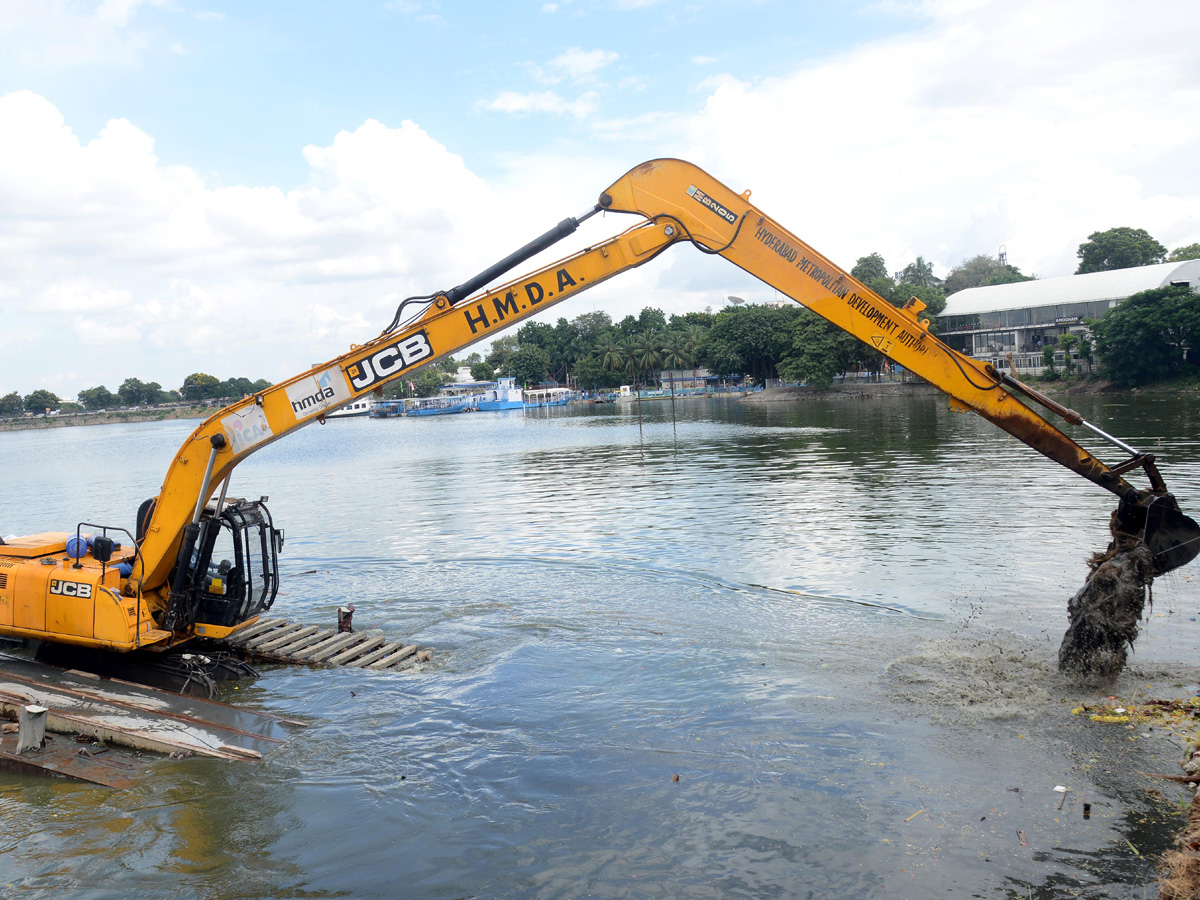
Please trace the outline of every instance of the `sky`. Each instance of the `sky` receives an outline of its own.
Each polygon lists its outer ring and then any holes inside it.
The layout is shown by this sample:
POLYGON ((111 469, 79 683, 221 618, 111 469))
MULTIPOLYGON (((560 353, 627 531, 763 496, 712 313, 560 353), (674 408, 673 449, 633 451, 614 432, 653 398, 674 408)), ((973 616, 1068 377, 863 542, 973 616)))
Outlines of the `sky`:
MULTIPOLYGON (((0 394, 46 388, 65 398, 132 377, 177 389, 191 372, 281 380, 377 336, 401 298, 453 287, 561 220, 588 210, 604 188, 644 159, 678 156, 701 166, 844 267, 875 251, 897 272, 920 254, 942 275, 965 259, 1005 247, 1009 262, 1038 277, 1071 275, 1088 234, 1116 226, 1144 228, 1170 249, 1200 240, 1200 5, 1193 0, 843 0, 559 0, 555 1, 347 0, 337 3, 198 0, 0 0, 0 394)), ((601 309, 617 319, 651 305, 671 314, 722 307, 730 295, 761 303, 775 292, 734 267, 683 246, 544 315, 549 321, 601 309)), ((625 228, 626 219, 597 216, 551 253, 556 258, 625 228)))

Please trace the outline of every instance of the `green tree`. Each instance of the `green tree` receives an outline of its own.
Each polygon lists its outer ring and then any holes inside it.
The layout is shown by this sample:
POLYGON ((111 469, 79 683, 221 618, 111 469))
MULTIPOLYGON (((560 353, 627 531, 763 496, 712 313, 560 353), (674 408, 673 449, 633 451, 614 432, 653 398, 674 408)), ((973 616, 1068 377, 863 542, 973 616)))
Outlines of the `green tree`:
POLYGON ((220 382, 215 395, 223 398, 238 399, 255 392, 253 383, 248 378, 242 377, 236 377, 220 382))
POLYGON ((638 319, 638 331, 641 333, 657 333, 666 331, 667 327, 665 315, 662 310, 650 307, 646 307, 640 313, 638 319))
POLYGON ((520 347, 516 334, 510 334, 498 337, 493 342, 489 353, 484 360, 496 370, 509 374, 505 368, 505 364, 509 358, 520 347))
POLYGON ((136 406, 146 402, 147 386, 137 378, 126 378, 117 391, 117 396, 122 406, 136 406))
POLYGON ((6 395, 0 397, 0 415, 9 416, 19 415, 24 410, 24 402, 22 397, 18 392, 14 391, 6 395))
POLYGON ((107 409, 116 405, 118 398, 104 386, 81 390, 78 394, 79 401, 87 410, 92 411, 107 409))
POLYGON ((1166 256, 1166 248, 1144 230, 1121 226, 1101 232, 1093 232, 1077 251, 1080 262, 1075 274, 1083 274, 1143 266, 1163 262, 1166 256))
POLYGON ((576 384, 585 389, 593 390, 616 387, 621 383, 619 376, 608 370, 603 366, 593 353, 576 361, 572 370, 572 376, 576 384))
POLYGON ((885 279, 891 282, 891 277, 883 257, 877 251, 868 256, 859 258, 852 269, 850 274, 868 287, 874 280, 885 279))
POLYGON ((611 332, 613 326, 611 318, 608 314, 602 311, 594 311, 581 314, 572 321, 580 338, 589 346, 594 346, 599 339, 606 333, 611 332))
POLYGON ((1195 259, 1200 259, 1200 243, 1193 243, 1188 245, 1176 248, 1170 252, 1167 258, 1167 262, 1185 261, 1195 259))
POLYGON ((692 357, 689 341, 686 335, 679 332, 671 331, 666 334, 661 342, 661 348, 662 366, 667 369, 682 369, 691 365, 692 357))
POLYGON ((926 261, 922 256, 918 256, 915 260, 904 268, 901 277, 901 282, 924 287, 936 285, 939 280, 935 275, 932 262, 926 261))
POLYGON ((548 352, 541 347, 530 345, 521 347, 510 356, 505 365, 504 373, 514 378, 517 384, 524 385, 535 385, 540 383, 546 378, 550 364, 550 357, 548 352))
POLYGON ((838 342, 833 332, 834 327, 815 314, 803 309, 801 316, 791 326, 792 351, 778 365, 779 377, 785 381, 805 384, 823 390, 829 387, 834 376, 843 370, 840 358, 838 342))
POLYGON ((1089 334, 1086 333, 1079 336, 1078 347, 1078 354, 1082 364, 1086 365, 1088 374, 1091 375, 1091 355, 1093 350, 1093 346, 1091 338, 1089 334))
POLYGON ((775 377, 777 364, 791 351, 790 325, 797 319, 802 308, 798 305, 781 307, 747 305, 739 307, 728 307, 717 314, 697 352, 698 361, 716 375, 726 376, 740 374, 748 376, 761 383, 766 379, 775 377))
POLYGON ((946 295, 939 287, 930 285, 926 286, 905 283, 897 286, 892 293, 891 302, 896 306, 900 307, 905 305, 910 297, 915 297, 925 303, 926 309, 922 314, 931 318, 940 314, 946 306, 946 295))
POLYGON ((1055 358, 1055 351, 1053 345, 1048 343, 1043 347, 1042 356, 1043 371, 1041 377, 1044 380, 1052 381, 1057 380, 1058 374, 1054 364, 1055 358))
POLYGON ((658 368, 661 363, 661 349, 657 334, 653 332, 648 332, 640 335, 633 340, 633 350, 635 357, 636 372, 649 374, 658 368))
POLYGON ((979 254, 969 259, 965 259, 958 265, 953 267, 942 285, 947 296, 964 289, 976 287, 1024 281, 1035 280, 1032 276, 1023 275, 1015 266, 1000 263, 999 259, 985 254, 979 254))
POLYGON ((1195 371, 1200 361, 1200 297, 1187 286, 1152 289, 1133 295, 1091 324, 1098 355, 1108 377, 1128 387, 1134 387, 1195 371))
POLYGON ((597 347, 600 365, 606 370, 613 372, 619 372, 624 368, 625 362, 621 344, 611 332, 602 337, 597 347))
POLYGON ((471 376, 473 380, 480 382, 492 381, 495 376, 495 372, 493 368, 485 362, 481 360, 471 365, 471 376))
POLYGON ((1073 364, 1071 356, 1072 349, 1078 344, 1079 340, 1078 336, 1068 333, 1066 333, 1058 336, 1058 347, 1063 350, 1064 356, 1064 371, 1069 376, 1072 372, 1073 368, 1073 364))
POLYGON ((50 409, 56 409, 60 404, 60 400, 53 392, 43 389, 39 389, 24 397, 24 410, 38 414, 43 414, 50 409))
POLYGON ((221 382, 214 376, 203 373, 194 373, 186 377, 180 391, 183 397, 189 401, 196 402, 213 398, 218 396, 221 382))

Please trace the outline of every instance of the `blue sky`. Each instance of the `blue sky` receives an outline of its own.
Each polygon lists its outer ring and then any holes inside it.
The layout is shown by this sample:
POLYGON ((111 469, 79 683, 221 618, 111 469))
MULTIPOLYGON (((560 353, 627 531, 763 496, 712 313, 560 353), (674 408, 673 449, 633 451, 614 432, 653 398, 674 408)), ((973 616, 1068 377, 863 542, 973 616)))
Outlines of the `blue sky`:
MULTIPOLYGON (((1042 277, 1071 274, 1078 245, 1090 232, 1120 225, 1144 227, 1170 248, 1200 240, 1200 63, 1200 13, 1192 0, 1164 0, 1137 6, 1115 0, 883 0, 871 3, 562 0, 556 3, 461 3, 400 0, 332 4, 153 0, 0 0, 0 392, 48 387, 64 396, 133 376, 175 388, 190 371, 280 379, 378 333, 398 298, 456 284, 562 218, 580 212, 615 178, 644 159, 675 155, 702 165, 845 266, 877 250, 895 271, 920 254, 940 270, 1005 244, 1011 262, 1042 277)), ((729 293, 764 301, 772 292, 721 261, 687 256, 686 248, 550 312, 550 319, 602 308, 617 318, 651 304, 672 313, 721 306, 729 293)), ((585 226, 579 245, 626 225, 598 219, 585 226)))

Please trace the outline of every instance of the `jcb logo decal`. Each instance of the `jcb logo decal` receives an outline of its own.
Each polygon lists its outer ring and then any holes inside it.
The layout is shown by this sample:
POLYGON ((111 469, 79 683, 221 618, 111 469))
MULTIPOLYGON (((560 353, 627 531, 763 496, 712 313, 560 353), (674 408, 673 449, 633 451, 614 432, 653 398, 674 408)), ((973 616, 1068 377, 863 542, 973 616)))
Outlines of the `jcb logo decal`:
POLYGON ((86 599, 91 598, 92 594, 92 586, 89 584, 67 581, 56 580, 52 579, 50 582, 50 593, 59 595, 76 597, 86 599))
POLYGON ((425 331, 420 331, 402 340, 390 344, 362 359, 347 365, 345 371, 356 391, 362 391, 379 382, 392 377, 428 359, 433 356, 433 351, 425 331))

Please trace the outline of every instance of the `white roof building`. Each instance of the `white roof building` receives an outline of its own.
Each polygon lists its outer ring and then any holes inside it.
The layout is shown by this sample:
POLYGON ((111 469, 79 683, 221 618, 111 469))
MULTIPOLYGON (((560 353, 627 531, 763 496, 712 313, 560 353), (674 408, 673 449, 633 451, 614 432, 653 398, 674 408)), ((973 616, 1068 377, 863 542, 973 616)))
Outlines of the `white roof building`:
POLYGON ((1135 293, 1176 284, 1200 286, 1200 259, 1146 266, 999 285, 965 289, 950 296, 940 318, 1016 309, 1063 305, 1084 302, 1122 300, 1135 293))
POLYGON ((1086 331, 1085 320, 1099 318, 1129 296, 1147 290, 1176 285, 1200 289, 1200 259, 1102 272, 967 289, 949 296, 945 310, 938 317, 938 336, 956 350, 977 357, 991 359, 1003 368, 1006 354, 1014 354, 1019 369, 1040 369, 1042 347, 1056 343, 1059 334, 1086 331))

